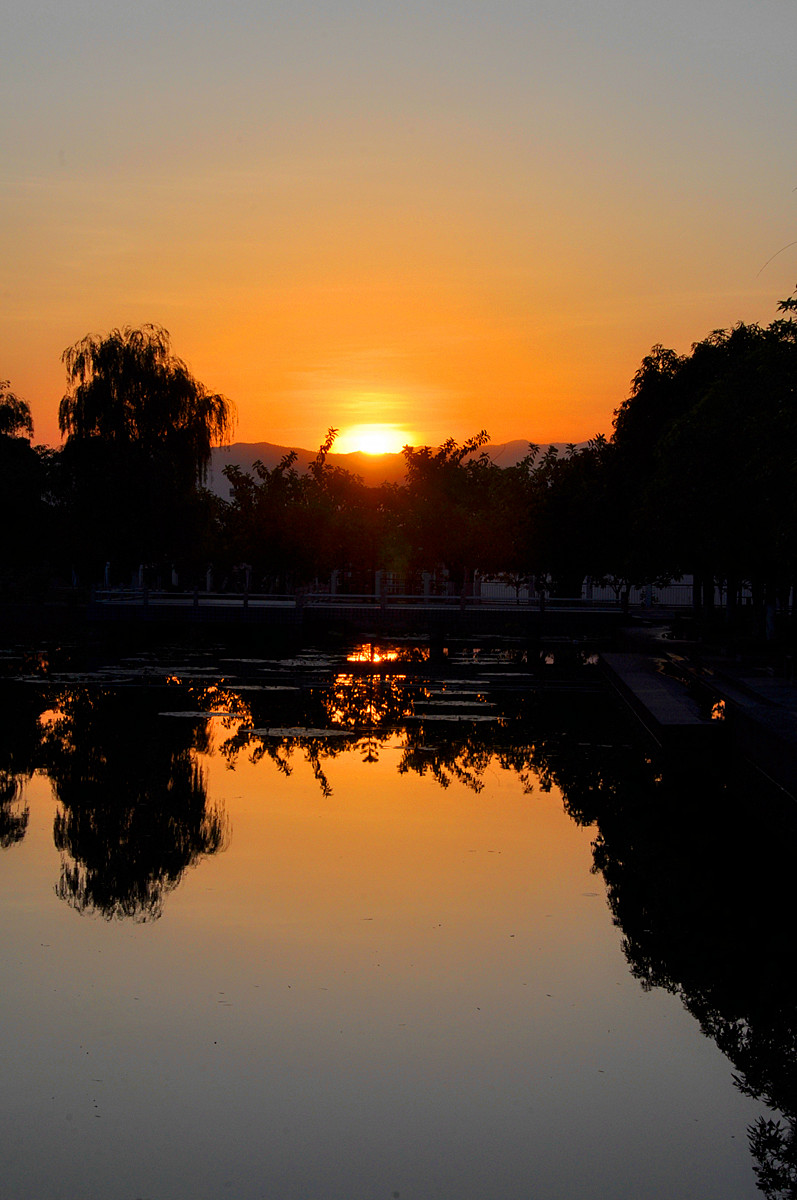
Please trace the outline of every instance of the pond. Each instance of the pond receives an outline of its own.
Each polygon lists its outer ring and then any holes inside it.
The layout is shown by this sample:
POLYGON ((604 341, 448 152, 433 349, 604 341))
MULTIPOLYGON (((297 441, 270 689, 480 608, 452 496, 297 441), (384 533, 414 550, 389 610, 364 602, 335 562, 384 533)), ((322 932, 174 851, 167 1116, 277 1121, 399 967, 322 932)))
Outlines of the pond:
POLYGON ((4 1140, 0 1193, 9 1200, 255 1200, 546 1200, 699 1197, 733 1200, 794 1194, 795 990, 790 967, 794 925, 793 868, 797 828, 792 808, 738 764, 662 761, 652 754, 589 664, 544 664, 532 674, 516 652, 461 649, 433 666, 422 649, 364 647, 356 651, 248 658, 174 648, 87 666, 68 656, 6 654, 0 691, 0 870, 5 968, 0 1008, 5 1032, 0 1083, 4 1140))

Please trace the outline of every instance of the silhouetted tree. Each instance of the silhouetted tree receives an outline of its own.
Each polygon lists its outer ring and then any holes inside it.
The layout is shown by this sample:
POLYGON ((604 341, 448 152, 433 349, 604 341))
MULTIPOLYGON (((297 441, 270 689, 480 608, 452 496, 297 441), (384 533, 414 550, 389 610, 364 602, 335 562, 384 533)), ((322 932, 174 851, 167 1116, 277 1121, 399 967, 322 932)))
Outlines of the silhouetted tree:
POLYGON ((157 458, 166 449, 165 459, 178 471, 190 470, 196 479, 204 480, 214 445, 228 441, 234 427, 234 406, 225 396, 211 392, 192 376, 185 363, 172 354, 169 333, 160 326, 148 324, 138 329, 127 327, 102 335, 89 335, 64 351, 62 358, 66 368, 68 389, 59 407, 60 432, 73 442, 94 439, 133 447, 157 458))
POLYGON ((43 502, 44 480, 43 460, 29 442, 33 432, 33 423, 28 403, 11 392, 8 381, 0 381, 0 510, 4 515, 3 537, 0 541, 0 593, 28 594, 44 584, 47 573, 46 551, 47 536, 45 507, 43 502))
POLYGON ((16 396, 10 389, 10 382, 6 380, 0 380, 0 436, 9 437, 24 437, 31 438, 33 434, 33 424, 29 406, 26 401, 16 396))
POLYGON ((712 607, 716 582, 726 587, 731 615, 742 579, 752 583, 760 599, 760 610, 779 593, 787 594, 795 577, 797 467, 791 447, 797 434, 797 406, 794 401, 797 378, 797 322, 780 320, 765 328, 740 323, 731 330, 716 330, 684 356, 656 345, 635 376, 630 396, 616 412, 607 480, 612 498, 606 522, 626 547, 632 573, 640 581, 654 574, 694 575, 696 605, 702 610, 712 607))
POLYGON ((788 313, 797 312, 797 287, 791 297, 783 299, 778 302, 778 311, 788 313))
POLYGON ((404 494, 403 530, 414 570, 433 572, 443 568, 457 592, 466 589, 475 569, 487 574, 500 569, 503 530, 495 521, 495 489, 500 470, 482 449, 489 441, 488 434, 483 430, 461 444, 450 438, 437 449, 426 447, 404 447, 407 478, 404 494))
POLYGON ((252 566, 255 578, 269 590, 286 590, 318 580, 327 580, 334 569, 344 574, 369 575, 383 563, 388 488, 368 488, 357 475, 329 463, 328 456, 337 432, 331 428, 307 472, 301 475, 296 469, 297 452, 291 451, 271 471, 258 461, 250 474, 230 465, 223 471, 231 486, 232 496, 224 517, 228 563, 245 562, 252 566))
POLYGON ((63 352, 68 388, 59 408, 59 424, 66 441, 64 457, 67 502, 73 539, 84 560, 96 566, 106 560, 122 558, 128 566, 181 554, 192 527, 203 529, 208 503, 197 490, 206 474, 213 445, 229 440, 234 423, 234 407, 226 397, 210 391, 192 376, 185 363, 172 354, 168 332, 155 324, 112 330, 108 335, 89 335, 63 352), (196 507, 203 508, 203 515, 197 518, 196 507))

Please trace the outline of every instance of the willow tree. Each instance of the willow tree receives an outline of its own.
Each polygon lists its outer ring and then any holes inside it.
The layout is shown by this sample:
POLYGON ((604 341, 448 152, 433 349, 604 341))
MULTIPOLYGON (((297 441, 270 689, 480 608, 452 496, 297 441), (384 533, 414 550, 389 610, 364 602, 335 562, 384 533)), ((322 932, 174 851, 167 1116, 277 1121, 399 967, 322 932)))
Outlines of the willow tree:
POLYGON ((68 389, 59 406, 59 428, 68 440, 100 439, 107 442, 134 445, 146 453, 161 453, 164 447, 173 455, 176 465, 190 464, 198 481, 205 479, 213 445, 228 442, 235 424, 234 404, 223 395, 211 392, 193 376, 184 362, 172 354, 169 333, 157 324, 147 324, 139 328, 114 329, 107 335, 87 335, 61 355, 66 368, 68 389))
POLYGON ((96 573, 97 566, 108 560, 129 566, 140 563, 197 560, 202 556, 201 531, 207 522, 208 496, 200 487, 206 478, 213 446, 229 441, 235 422, 234 404, 224 396, 208 390, 172 352, 168 331, 149 323, 140 328, 124 327, 103 335, 88 335, 63 352, 68 387, 59 407, 59 426, 66 439, 64 455, 70 482, 70 507, 74 557, 96 573))
POLYGON ((0 380, 0 436, 30 438, 33 434, 33 424, 29 406, 26 401, 16 396, 10 389, 10 382, 6 380, 0 380))
POLYGON ((44 544, 46 540, 46 507, 42 499, 45 488, 43 455, 32 447, 33 424, 29 404, 11 391, 8 380, 0 380, 0 511, 3 515, 3 532, 0 538, 0 594, 24 596, 38 590, 46 576, 44 544))

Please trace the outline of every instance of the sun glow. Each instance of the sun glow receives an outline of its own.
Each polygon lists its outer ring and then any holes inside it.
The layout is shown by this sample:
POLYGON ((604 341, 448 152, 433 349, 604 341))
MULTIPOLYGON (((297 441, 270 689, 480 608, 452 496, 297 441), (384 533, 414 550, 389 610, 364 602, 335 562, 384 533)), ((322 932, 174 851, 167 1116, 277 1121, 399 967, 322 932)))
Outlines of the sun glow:
POLYGON ((335 452, 342 453, 360 452, 375 455, 400 452, 404 445, 410 441, 410 435, 404 427, 395 424, 380 423, 376 424, 359 424, 343 429, 335 443, 335 452))

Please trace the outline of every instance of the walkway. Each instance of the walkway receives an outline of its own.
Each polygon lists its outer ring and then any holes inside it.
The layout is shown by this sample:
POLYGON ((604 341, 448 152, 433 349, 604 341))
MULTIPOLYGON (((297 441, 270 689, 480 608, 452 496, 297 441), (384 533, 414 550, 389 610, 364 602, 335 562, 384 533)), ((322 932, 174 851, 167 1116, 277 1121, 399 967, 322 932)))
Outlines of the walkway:
POLYGON ((600 658, 609 679, 656 742, 667 749, 682 747, 709 754, 729 741, 770 780, 797 799, 797 683, 777 675, 770 669, 717 657, 698 655, 699 648, 682 646, 679 654, 662 643, 661 650, 649 644, 635 653, 605 653, 600 658))
POLYGON ((688 681, 674 666, 670 657, 665 653, 660 657, 644 653, 613 653, 601 654, 601 662, 610 681, 657 743, 662 746, 687 743, 695 747, 705 745, 707 736, 716 741, 720 721, 712 720, 710 703, 701 703, 689 690, 688 681))

